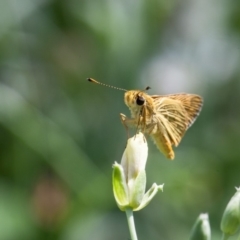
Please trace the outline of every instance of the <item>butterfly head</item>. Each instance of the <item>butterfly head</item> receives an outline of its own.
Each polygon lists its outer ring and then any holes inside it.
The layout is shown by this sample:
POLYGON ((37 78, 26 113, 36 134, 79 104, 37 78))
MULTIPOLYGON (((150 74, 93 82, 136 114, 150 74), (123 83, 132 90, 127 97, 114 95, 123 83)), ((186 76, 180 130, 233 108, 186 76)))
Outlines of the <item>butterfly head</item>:
POLYGON ((124 101, 125 103, 131 111, 133 116, 134 116, 139 113, 139 111, 143 108, 147 106, 153 106, 153 101, 151 97, 146 93, 142 91, 138 90, 129 90, 131 91, 127 91, 124 96, 124 101))

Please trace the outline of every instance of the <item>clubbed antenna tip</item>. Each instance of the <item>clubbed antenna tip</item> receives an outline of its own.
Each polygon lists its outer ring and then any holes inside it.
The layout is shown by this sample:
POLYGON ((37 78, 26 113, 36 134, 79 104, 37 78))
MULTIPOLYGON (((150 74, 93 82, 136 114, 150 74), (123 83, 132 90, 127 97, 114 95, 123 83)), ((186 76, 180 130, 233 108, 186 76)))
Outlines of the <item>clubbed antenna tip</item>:
POLYGON ((91 78, 87 78, 87 79, 89 82, 98 83, 97 81, 91 78))
POLYGON ((87 78, 88 81, 94 83, 104 86, 119 90, 124 91, 128 91, 125 89, 116 87, 106 84, 102 83, 97 81, 92 78, 87 78))

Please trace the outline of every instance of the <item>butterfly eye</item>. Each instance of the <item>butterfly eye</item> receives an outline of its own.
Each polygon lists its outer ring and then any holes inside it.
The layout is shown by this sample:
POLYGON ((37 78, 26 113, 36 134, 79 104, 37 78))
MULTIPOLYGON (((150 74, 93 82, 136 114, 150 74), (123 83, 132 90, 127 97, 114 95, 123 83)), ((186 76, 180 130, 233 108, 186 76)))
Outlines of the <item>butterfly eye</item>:
POLYGON ((137 105, 141 106, 145 103, 145 99, 141 96, 137 96, 137 100, 136 101, 137 105))

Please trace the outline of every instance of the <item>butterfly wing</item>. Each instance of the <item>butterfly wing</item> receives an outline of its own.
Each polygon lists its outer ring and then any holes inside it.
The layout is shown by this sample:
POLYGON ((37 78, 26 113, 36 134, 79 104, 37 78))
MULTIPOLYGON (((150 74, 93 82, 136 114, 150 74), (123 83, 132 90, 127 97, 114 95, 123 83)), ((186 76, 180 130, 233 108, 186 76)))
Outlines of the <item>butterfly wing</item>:
POLYGON ((175 94, 163 96, 155 95, 151 96, 154 100, 155 109, 158 120, 157 121, 157 132, 151 135, 154 141, 160 150, 167 158, 174 159, 174 153, 172 149, 172 145, 177 146, 180 142, 186 131, 193 123, 198 115, 201 109, 203 101, 201 97, 197 95, 189 94, 175 94))
POLYGON ((201 109, 202 109, 203 101, 202 97, 198 96, 200 95, 191 94, 187 94, 184 93, 180 94, 176 94, 168 95, 168 97, 174 100, 180 101, 185 110, 187 114, 187 118, 188 128, 192 125, 200 113, 201 109))

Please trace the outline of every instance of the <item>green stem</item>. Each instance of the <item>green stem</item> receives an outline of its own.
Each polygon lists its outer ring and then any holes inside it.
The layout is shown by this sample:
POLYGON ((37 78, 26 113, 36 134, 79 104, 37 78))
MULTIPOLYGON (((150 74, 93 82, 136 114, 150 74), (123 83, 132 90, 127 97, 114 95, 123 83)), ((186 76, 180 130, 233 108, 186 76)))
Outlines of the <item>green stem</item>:
POLYGON ((222 238, 222 240, 228 240, 229 239, 229 235, 223 233, 222 238))
POLYGON ((133 213, 132 208, 131 210, 130 208, 126 210, 127 219, 130 233, 131 239, 132 240, 138 240, 135 227, 133 213))
POLYGON ((240 233, 239 235, 237 240, 240 240, 240 233))

